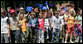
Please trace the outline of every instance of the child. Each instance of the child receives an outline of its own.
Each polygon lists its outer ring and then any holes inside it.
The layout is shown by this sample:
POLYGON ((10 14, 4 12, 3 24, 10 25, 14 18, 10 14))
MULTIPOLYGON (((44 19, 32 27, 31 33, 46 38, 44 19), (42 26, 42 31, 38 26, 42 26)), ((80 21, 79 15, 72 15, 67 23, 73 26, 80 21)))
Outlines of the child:
POLYGON ((5 9, 1 8, 1 43, 10 43, 9 42, 8 38, 10 37, 10 33, 9 24, 10 23, 8 18, 5 13, 6 13, 5 9), (3 37, 5 41, 6 42, 3 42, 3 37))
POLYGON ((62 37, 62 42, 64 42, 65 34, 64 23, 64 16, 65 12, 64 9, 61 9, 60 16, 59 16, 61 20, 60 29, 60 34, 62 37))
POLYGON ((49 29, 49 20, 48 16, 46 16, 44 22, 45 20, 44 24, 45 30, 46 28, 47 35, 47 39, 49 39, 49 31, 48 33, 49 29))
POLYGON ((82 37, 82 17, 80 11, 78 11, 78 16, 75 17, 77 23, 75 25, 75 42, 78 42, 80 40, 81 42, 82 38, 81 35, 82 37))
POLYGON ((38 36, 38 43, 41 43, 39 42, 44 43, 44 20, 42 14, 41 16, 40 14, 38 19, 39 25, 38 36))
POLYGON ((22 33, 22 42, 25 43, 26 37, 26 19, 24 19, 24 14, 20 14, 19 18, 20 16, 19 25, 21 27, 22 33))
POLYGON ((32 39, 33 43, 36 42, 36 34, 38 25, 37 21, 38 22, 36 17, 34 16, 37 15, 33 12, 31 12, 31 18, 29 20, 29 24, 31 25, 32 37, 33 41, 32 39))
POLYGON ((70 42, 73 43, 72 40, 72 36, 74 32, 74 20, 73 11, 70 11, 69 14, 70 16, 67 17, 67 30, 66 34, 65 43, 67 43, 68 34, 70 33, 70 42))
POLYGON ((59 14, 57 10, 56 13, 57 11, 54 21, 55 27, 55 31, 52 35, 52 38, 51 43, 55 42, 54 41, 55 35, 57 36, 57 43, 59 43, 59 41, 60 29, 61 20, 59 16, 58 17, 59 14), (57 34, 56 35, 56 33, 57 33, 57 34))

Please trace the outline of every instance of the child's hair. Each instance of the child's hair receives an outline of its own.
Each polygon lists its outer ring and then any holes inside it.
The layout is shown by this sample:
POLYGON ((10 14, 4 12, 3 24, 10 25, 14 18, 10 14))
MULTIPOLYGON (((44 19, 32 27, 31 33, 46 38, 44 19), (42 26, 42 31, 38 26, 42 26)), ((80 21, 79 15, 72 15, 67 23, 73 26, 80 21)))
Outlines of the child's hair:
POLYGON ((3 8, 1 8, 1 16, 4 16, 5 15, 6 17, 7 11, 3 8))
POLYGON ((72 7, 72 5, 66 5, 66 7, 72 7))
POLYGON ((6 10, 4 8, 1 8, 1 14, 4 13, 2 14, 6 13, 6 10))

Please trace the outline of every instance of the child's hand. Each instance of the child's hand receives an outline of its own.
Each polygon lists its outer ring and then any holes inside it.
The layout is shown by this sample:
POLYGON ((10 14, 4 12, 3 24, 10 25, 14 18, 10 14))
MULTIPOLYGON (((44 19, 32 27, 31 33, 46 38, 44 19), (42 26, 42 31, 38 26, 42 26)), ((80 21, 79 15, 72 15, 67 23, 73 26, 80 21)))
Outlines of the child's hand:
POLYGON ((35 24, 32 26, 35 27, 35 24))
POLYGON ((22 26, 22 24, 19 24, 19 26, 22 26))
POLYGON ((27 23, 26 22, 26 27, 29 27, 27 23))
POLYGON ((8 34, 8 39, 10 36, 10 34, 8 34))
POLYGON ((18 24, 19 26, 21 25, 19 24, 18 24))
POLYGON ((43 27, 43 31, 46 31, 45 27, 44 29, 43 27))
POLYGON ((53 27, 53 32, 55 32, 55 29, 53 27))

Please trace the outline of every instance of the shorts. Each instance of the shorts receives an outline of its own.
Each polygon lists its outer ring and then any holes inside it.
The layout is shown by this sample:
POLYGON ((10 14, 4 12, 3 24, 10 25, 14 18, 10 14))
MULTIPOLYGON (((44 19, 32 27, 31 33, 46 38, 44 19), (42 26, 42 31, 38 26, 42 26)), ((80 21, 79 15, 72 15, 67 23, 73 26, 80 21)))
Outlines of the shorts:
POLYGON ((74 32, 74 24, 71 28, 71 24, 68 24, 67 27, 67 33, 65 34, 70 34, 68 33, 73 34, 74 32))
POLYGON ((75 36, 79 36, 82 35, 82 26, 78 24, 76 24, 75 27, 75 36))

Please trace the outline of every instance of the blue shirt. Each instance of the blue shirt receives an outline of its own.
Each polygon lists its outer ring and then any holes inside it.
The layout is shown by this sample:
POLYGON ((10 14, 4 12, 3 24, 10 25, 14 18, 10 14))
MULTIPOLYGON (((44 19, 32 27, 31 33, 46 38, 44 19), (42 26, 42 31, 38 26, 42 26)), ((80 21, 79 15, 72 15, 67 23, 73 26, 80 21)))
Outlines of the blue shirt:
POLYGON ((29 23, 32 27, 35 23, 35 25, 38 25, 37 20, 37 18, 33 18, 35 19, 31 18, 29 19, 29 23))

